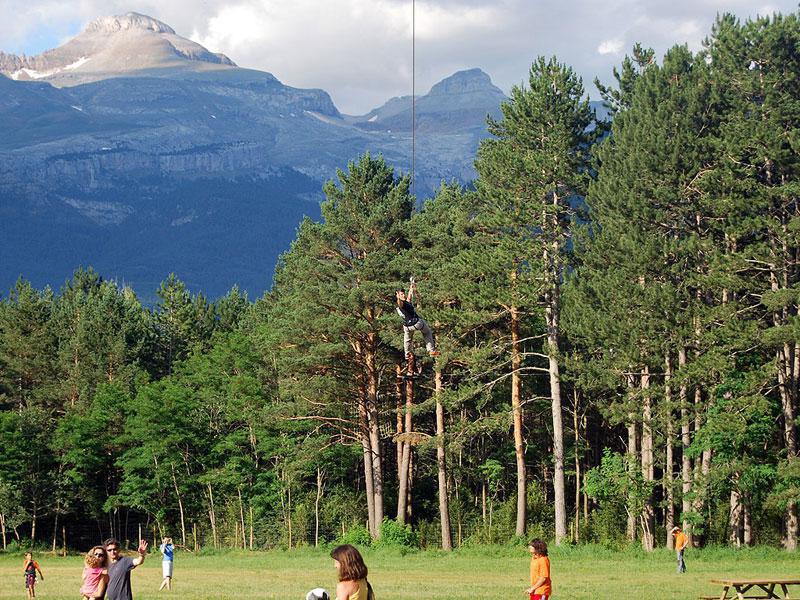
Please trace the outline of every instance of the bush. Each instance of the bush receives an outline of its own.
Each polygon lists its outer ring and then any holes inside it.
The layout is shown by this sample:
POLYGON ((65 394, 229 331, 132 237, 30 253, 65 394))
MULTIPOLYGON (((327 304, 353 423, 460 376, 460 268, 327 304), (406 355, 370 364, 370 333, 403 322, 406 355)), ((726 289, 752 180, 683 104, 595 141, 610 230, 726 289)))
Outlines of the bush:
POLYGON ((422 520, 417 523, 417 527, 416 529, 420 548, 427 549, 429 548, 436 549, 441 547, 441 526, 439 520, 431 521, 422 520))
POLYGON ((334 543, 337 545, 346 544, 350 544, 355 546, 368 547, 372 544, 372 539, 370 533, 363 525, 355 524, 343 535, 336 539, 334 543))
POLYGON ((598 544, 608 549, 613 549, 618 550, 623 548, 627 545, 626 532, 626 515, 624 511, 614 510, 615 505, 610 505, 601 509, 592 512, 588 524, 588 530, 589 534, 585 540, 598 544))
POLYGON ((385 518, 381 525, 379 538, 374 542, 374 547, 385 548, 419 548, 419 541, 417 535, 412 529, 410 525, 402 525, 396 521, 385 518))

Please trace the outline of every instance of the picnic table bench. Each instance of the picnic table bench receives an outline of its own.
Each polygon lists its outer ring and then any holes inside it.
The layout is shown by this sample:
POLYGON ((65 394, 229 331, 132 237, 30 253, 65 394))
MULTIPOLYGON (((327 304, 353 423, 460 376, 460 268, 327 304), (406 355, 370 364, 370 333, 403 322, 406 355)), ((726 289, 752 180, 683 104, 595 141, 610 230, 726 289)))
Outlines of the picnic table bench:
POLYGON ((790 596, 788 587, 800 585, 800 579, 789 579, 768 578, 764 579, 715 579, 710 582, 724 586, 719 595, 711 596, 702 596, 700 600, 722 600, 731 599, 736 600, 759 599, 800 600, 800 592, 796 592, 794 596, 790 596), (776 588, 780 588, 780 592, 776 592, 776 588))

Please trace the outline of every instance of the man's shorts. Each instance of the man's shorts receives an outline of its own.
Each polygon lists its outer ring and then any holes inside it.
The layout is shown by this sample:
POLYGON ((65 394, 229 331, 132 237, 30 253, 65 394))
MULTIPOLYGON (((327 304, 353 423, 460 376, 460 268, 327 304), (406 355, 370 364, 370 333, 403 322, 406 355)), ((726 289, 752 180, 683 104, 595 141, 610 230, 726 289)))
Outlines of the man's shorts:
POLYGON ((531 593, 530 596, 530 600, 549 600, 549 596, 545 594, 535 594, 531 593))

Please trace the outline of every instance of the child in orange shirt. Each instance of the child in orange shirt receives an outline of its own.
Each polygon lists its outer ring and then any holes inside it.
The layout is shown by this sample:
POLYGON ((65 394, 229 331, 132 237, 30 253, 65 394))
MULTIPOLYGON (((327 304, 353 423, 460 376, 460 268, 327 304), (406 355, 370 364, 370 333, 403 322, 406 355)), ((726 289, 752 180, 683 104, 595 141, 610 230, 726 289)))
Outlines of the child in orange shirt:
POLYGON ((27 596, 29 600, 35 598, 35 584, 37 579, 36 576, 37 571, 41 579, 44 580, 44 578, 40 568, 37 562, 33 560, 31 552, 26 552, 24 559, 24 571, 27 596))
POLYGON ((530 567, 530 581, 531 587, 527 590, 530 596, 530 600, 550 600, 552 592, 552 588, 550 576, 550 563, 546 543, 540 539, 532 539, 529 545, 529 550, 532 555, 530 567))

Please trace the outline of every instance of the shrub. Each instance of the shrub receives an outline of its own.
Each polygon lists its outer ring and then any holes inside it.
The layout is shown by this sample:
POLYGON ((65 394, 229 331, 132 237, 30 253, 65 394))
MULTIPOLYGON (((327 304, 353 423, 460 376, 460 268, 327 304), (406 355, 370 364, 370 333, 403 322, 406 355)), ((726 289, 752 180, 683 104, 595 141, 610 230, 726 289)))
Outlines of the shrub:
POLYGON ((372 539, 370 533, 363 525, 355 524, 348 529, 346 533, 335 540, 335 545, 348 544, 356 546, 367 547, 372 544, 372 539))
POLYGON ((412 529, 410 525, 402 525, 396 521, 385 518, 381 525, 379 538, 375 542, 374 546, 384 548, 419 548, 419 541, 417 535, 412 529))

